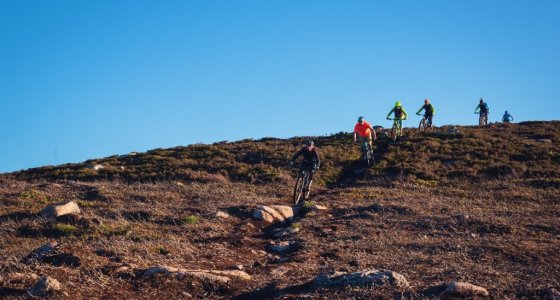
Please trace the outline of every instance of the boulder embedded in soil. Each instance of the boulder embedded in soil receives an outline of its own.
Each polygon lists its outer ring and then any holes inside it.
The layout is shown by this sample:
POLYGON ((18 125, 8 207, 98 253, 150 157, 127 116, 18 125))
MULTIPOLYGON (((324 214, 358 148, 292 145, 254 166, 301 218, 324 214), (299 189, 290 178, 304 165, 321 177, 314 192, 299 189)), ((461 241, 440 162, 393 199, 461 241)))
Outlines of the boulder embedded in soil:
POLYGON ((281 253, 291 251, 299 245, 295 242, 293 241, 287 242, 289 241, 281 241, 283 242, 274 243, 268 246, 267 248, 270 252, 281 253))
POLYGON ((27 262, 36 261, 43 261, 45 258, 49 256, 58 254, 58 249, 60 248, 60 244, 56 243, 57 242, 53 242, 44 245, 38 248, 31 253, 26 257, 27 262))
POLYGON ((401 288, 406 288, 410 286, 408 282, 403 275, 389 270, 379 270, 373 269, 360 272, 351 273, 337 272, 333 274, 324 274, 317 276, 313 282, 313 284, 319 287, 335 287, 335 288, 348 286, 353 287, 391 286, 401 288))
POLYGON ((41 211, 41 215, 46 218, 52 218, 54 219, 62 216, 69 215, 76 215, 82 213, 79 207, 75 201, 71 201, 71 202, 55 204, 48 206, 41 211))
POLYGON ((57 280, 47 276, 42 276, 28 291, 30 295, 38 297, 42 297, 46 296, 50 294, 61 290, 61 286, 59 282, 57 280))
POLYGON ((159 274, 172 274, 176 275, 179 279, 190 276, 197 278, 226 284, 231 280, 238 280, 247 281, 251 280, 251 276, 244 271, 234 270, 223 271, 217 270, 190 270, 160 265, 151 268, 147 270, 142 274, 145 276, 153 276, 159 274))
POLYGON ((300 231, 299 227, 288 227, 286 228, 278 228, 273 231, 272 232, 272 236, 275 238, 279 238, 288 237, 297 233, 300 231))
POLYGON ((457 297, 471 298, 474 297, 489 297, 489 292, 485 288, 468 283, 464 282, 454 282, 449 284, 445 290, 441 293, 440 293, 439 297, 443 299, 447 299, 457 297))
POLYGON ((298 211, 298 208, 289 206, 273 205, 269 206, 261 205, 253 212, 252 216, 254 219, 261 220, 265 221, 269 223, 280 222, 284 222, 292 220, 295 215, 298 211))

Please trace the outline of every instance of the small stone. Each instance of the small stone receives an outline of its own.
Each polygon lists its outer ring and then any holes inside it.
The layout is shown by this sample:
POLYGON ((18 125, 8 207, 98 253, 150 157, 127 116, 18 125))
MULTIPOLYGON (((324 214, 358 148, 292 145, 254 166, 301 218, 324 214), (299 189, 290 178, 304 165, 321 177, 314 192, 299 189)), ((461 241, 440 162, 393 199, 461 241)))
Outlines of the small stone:
POLYGON ((61 289, 60 283, 55 279, 51 278, 47 276, 45 276, 41 278, 27 291, 33 296, 46 296, 61 289))
POLYGON ((219 218, 223 218, 225 219, 230 217, 230 215, 222 211, 218 211, 217 213, 216 211, 216 217, 219 218))
POLYGON ((95 166, 94 164, 93 169, 97 171, 100 170, 105 169, 105 167, 103 165, 99 164, 96 165, 95 166))
POLYGON ((81 213, 81 211, 79 207, 75 201, 70 201, 70 202, 51 205, 48 206, 41 211, 41 215, 46 218, 57 218, 66 215, 77 215, 81 213))
POLYGON ((489 292, 485 288, 468 283, 464 282, 454 282, 449 284, 447 288, 441 293, 440 293, 439 297, 445 299, 456 297, 472 298, 473 297, 489 297, 489 292))
POLYGON ((42 246, 38 248, 31 253, 26 257, 26 261, 28 262, 37 261, 43 261, 47 256, 54 255, 58 254, 58 249, 60 248, 60 244, 53 242, 54 243, 49 243, 42 246))
POLYGON ((274 231, 272 235, 274 236, 272 237, 279 238, 286 237, 294 234, 300 231, 300 228, 298 227, 289 227, 285 228, 279 228, 274 231))
POLYGON ((279 253, 285 252, 289 250, 292 245, 292 243, 285 241, 283 241, 278 243, 270 245, 268 248, 269 251, 279 253))

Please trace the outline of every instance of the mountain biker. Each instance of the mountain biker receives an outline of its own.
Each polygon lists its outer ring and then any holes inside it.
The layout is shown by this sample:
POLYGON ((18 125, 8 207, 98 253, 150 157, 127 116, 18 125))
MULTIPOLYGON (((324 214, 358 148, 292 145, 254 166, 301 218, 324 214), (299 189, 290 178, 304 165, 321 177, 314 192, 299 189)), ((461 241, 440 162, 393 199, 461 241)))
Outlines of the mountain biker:
POLYGON ((488 120, 489 108, 487 104, 486 104, 482 98, 481 97, 479 104, 475 110, 475 113, 479 113, 481 116, 485 116, 486 118, 486 120, 488 120))
POLYGON ((402 135, 402 121, 407 119, 407 114, 402 105, 400 101, 397 101, 394 106, 388 114, 386 118, 388 119, 386 120, 391 120, 390 116, 394 113, 394 123, 397 123, 399 127, 401 137, 402 135))
POLYGON ((416 114, 419 115, 422 110, 424 110, 424 118, 426 118, 428 127, 431 128, 432 126, 432 119, 435 114, 435 110, 429 99, 425 99, 424 101, 424 105, 420 108, 416 114))
POLYGON ((372 150, 373 148, 373 143, 372 141, 377 139, 377 136, 375 131, 371 125, 371 124, 367 122, 363 116, 360 116, 358 119, 354 129, 353 136, 354 143, 355 142, 357 142, 357 137, 363 138, 366 139, 372 150))
POLYGON ((509 114, 507 110, 506 110, 502 118, 502 122, 507 123, 509 123, 515 119, 509 114))
POLYGON ((299 156, 303 156, 302 162, 300 166, 300 172, 305 170, 310 172, 310 179, 312 183, 313 177, 313 173, 319 170, 320 164, 320 158, 317 150, 314 146, 313 140, 309 139, 304 142, 305 146, 294 155, 290 161, 290 165, 293 166, 294 162, 299 156))

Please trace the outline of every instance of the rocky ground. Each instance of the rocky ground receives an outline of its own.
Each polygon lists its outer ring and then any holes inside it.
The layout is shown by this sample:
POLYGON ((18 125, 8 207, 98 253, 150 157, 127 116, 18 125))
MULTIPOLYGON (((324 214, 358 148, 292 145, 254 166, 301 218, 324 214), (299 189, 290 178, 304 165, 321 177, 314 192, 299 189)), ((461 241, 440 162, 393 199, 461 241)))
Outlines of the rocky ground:
MULTIPOLYGON (((488 147, 498 145, 500 137, 472 129, 466 134, 440 132, 428 137, 422 136, 395 144, 378 144, 378 164, 371 170, 360 169, 357 150, 345 151, 354 145, 339 141, 340 135, 323 141, 326 156, 330 158, 309 199, 303 206, 294 207, 289 204, 294 172, 280 166, 280 157, 288 157, 294 146, 275 152, 277 163, 270 165, 262 164, 269 154, 256 142, 241 142, 254 147, 248 150, 237 144, 225 146, 238 161, 229 165, 229 172, 206 172, 188 149, 163 150, 150 154, 94 161, 88 172, 87 163, 40 169, 0 177, 0 298, 22 299, 36 297, 79 299, 188 299, 192 298, 283 299, 436 299, 440 298, 559 299, 560 277, 560 181, 556 175, 560 161, 557 133, 535 136, 516 134, 515 141, 525 143, 523 147, 505 145, 493 153, 488 147), (178 176, 169 176, 170 161, 176 170, 182 167, 172 160, 180 160, 192 167, 178 176), (469 159, 451 155, 462 143, 472 148, 469 159), (132 171, 119 177, 107 170, 123 171, 122 165, 132 171), (429 152, 428 156, 414 155, 419 148, 429 152), (150 180, 136 180, 144 174, 150 174, 150 180), (432 163, 447 170, 427 168, 432 163)), ((503 131, 505 142, 511 132, 528 132, 535 124, 503 131)), ((220 144, 203 151, 224 152, 220 144)), ((559 125, 543 123, 547 132, 559 125)), ((282 147, 282 141, 276 140, 272 144, 282 147)))
POLYGON ((3 181, 0 187, 1 206, 0 277, 2 281, 1 296, 28 298, 27 290, 44 275, 59 282, 59 289, 53 297, 92 298, 228 298, 233 297, 258 299, 267 298, 437 298, 452 282, 466 282, 485 288, 491 298, 540 298, 553 293, 559 287, 560 275, 557 268, 560 264, 559 190, 555 188, 535 188, 523 182, 507 182, 499 181, 440 185, 424 183, 391 182, 331 189, 319 188, 305 206, 292 210, 286 196, 290 191, 286 186, 260 186, 235 183, 204 184, 176 182, 126 185, 114 182, 25 183, 18 181, 3 181), (369 272, 392 271, 402 276, 405 284, 389 276, 381 280, 359 276, 360 280, 330 284, 318 283, 317 277, 341 273, 369 272), (40 214, 47 205, 71 200, 78 204, 81 218, 54 217, 40 214), (48 252, 40 256, 36 250, 50 243, 58 243, 48 252), (221 277, 197 276, 201 270, 221 277), (272 206, 268 211, 257 213, 262 205, 272 206), (285 211, 275 209, 273 205, 288 205, 285 211), (233 272, 231 276, 220 276, 220 272, 233 272))

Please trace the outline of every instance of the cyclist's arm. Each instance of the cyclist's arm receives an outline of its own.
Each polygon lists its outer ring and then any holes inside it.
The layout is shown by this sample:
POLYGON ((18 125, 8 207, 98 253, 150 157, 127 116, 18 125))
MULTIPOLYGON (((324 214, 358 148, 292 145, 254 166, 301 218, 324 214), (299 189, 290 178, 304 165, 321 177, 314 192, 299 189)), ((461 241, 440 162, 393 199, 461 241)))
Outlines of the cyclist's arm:
POLYGON ((416 114, 420 114, 420 113, 424 108, 424 106, 422 106, 417 112, 416 114))
POLYGON ((513 116, 510 115, 511 119, 512 122, 514 120, 513 116))
POLYGON ((375 129, 372 128, 374 127, 370 127, 371 129, 373 139, 375 140, 377 139, 377 135, 375 129))
POLYGON ((432 106, 432 115, 435 115, 436 114, 435 109, 436 108, 432 106))
POLYGON ((406 120, 408 116, 403 106, 402 110, 404 115, 404 120, 406 120))
POLYGON ((394 108, 392 109, 391 110, 388 114, 386 118, 389 119, 390 119, 391 114, 394 112, 394 108))
POLYGON ((296 160, 297 158, 303 154, 303 149, 299 150, 296 154, 295 153, 291 160, 292 162, 296 160))
POLYGON ((353 135, 353 139, 355 143, 357 140, 357 134, 354 130, 353 135))
POLYGON ((480 105, 478 105, 475 110, 475 114, 476 112, 477 114, 480 109, 480 105))
POLYGON ((315 148, 314 150, 314 155, 317 162, 317 166, 315 167, 319 168, 321 164, 320 157, 318 152, 315 148))

